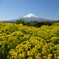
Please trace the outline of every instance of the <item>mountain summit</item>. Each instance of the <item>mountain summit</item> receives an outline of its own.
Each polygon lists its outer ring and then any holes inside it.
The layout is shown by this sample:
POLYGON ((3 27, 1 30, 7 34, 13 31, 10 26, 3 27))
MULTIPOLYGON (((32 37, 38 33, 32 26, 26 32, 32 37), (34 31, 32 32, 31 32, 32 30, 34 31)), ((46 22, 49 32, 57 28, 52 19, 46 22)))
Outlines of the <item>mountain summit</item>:
MULTIPOLYGON (((21 19, 19 20, 23 19, 27 21, 39 21, 39 22, 43 21, 47 20, 45 21, 50 21, 50 20, 42 18, 40 18, 37 16, 31 13, 27 15, 19 18, 21 19)), ((12 20, 8 20, 8 22, 14 22, 18 20, 16 19, 12 20)))
POLYGON ((47 20, 49 19, 40 18, 37 16, 31 13, 32 14, 29 14, 25 16, 21 17, 27 21, 42 21, 47 20))
POLYGON ((29 18, 33 17, 38 18, 37 16, 31 13, 32 14, 29 14, 25 16, 22 17, 25 18, 27 18, 25 17, 29 18))

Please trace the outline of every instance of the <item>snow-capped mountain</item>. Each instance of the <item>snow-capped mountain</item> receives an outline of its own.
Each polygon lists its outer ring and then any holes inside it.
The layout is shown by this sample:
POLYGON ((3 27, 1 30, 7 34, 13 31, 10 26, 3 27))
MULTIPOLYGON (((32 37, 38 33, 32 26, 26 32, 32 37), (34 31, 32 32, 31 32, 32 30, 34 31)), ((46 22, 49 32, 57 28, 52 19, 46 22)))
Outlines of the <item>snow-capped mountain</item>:
POLYGON ((27 21, 35 21, 33 20, 38 21, 44 21, 45 20, 50 21, 47 19, 39 18, 39 17, 33 14, 28 14, 28 15, 21 17, 27 21))
POLYGON ((29 14, 25 16, 22 17, 25 18, 27 17, 28 18, 34 17, 39 18, 35 15, 33 14, 29 14))
MULTIPOLYGON (((53 21, 51 20, 46 19, 42 18, 41 18, 31 13, 32 14, 25 15, 27 16, 20 17, 20 19, 21 20, 24 19, 22 20, 31 21, 39 21, 39 22, 47 20, 45 21, 53 21)), ((16 22, 18 20, 19 20, 19 19, 14 19, 14 20, 3 21, 6 22, 16 22)))

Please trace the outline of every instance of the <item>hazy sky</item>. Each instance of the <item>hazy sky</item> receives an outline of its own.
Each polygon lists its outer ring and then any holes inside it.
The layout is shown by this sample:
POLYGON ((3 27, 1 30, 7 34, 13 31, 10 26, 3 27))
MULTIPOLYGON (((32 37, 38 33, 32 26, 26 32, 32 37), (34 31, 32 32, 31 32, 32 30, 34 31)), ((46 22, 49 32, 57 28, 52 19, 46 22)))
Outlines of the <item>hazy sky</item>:
POLYGON ((35 15, 40 17, 40 18, 53 19, 51 20, 55 19, 53 20, 59 20, 59 0, 0 0, 0 20, 4 20, 17 19, 21 17, 31 13, 35 14, 35 15))

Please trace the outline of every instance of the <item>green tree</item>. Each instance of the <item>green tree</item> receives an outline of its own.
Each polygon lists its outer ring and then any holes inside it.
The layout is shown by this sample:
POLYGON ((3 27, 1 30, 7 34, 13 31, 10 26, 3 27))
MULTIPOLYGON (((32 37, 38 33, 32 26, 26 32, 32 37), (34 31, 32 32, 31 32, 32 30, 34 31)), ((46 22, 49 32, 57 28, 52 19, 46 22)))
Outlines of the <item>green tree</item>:
POLYGON ((25 25, 26 21, 24 19, 20 19, 16 21, 16 24, 20 24, 21 23, 25 25))

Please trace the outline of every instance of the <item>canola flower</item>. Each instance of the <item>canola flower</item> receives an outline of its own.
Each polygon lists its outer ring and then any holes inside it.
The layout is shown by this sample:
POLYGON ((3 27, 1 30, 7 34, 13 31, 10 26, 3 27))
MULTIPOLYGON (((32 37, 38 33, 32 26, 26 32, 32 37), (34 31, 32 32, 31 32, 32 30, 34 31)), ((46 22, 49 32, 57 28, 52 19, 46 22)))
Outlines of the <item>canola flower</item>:
POLYGON ((59 23, 54 23, 54 24, 50 26, 44 25, 38 28, 31 26, 24 26, 23 24, 19 24, 18 26, 18 24, 10 23, 6 23, 0 22, 0 58, 5 59, 3 58, 12 59, 59 59, 59 23))

